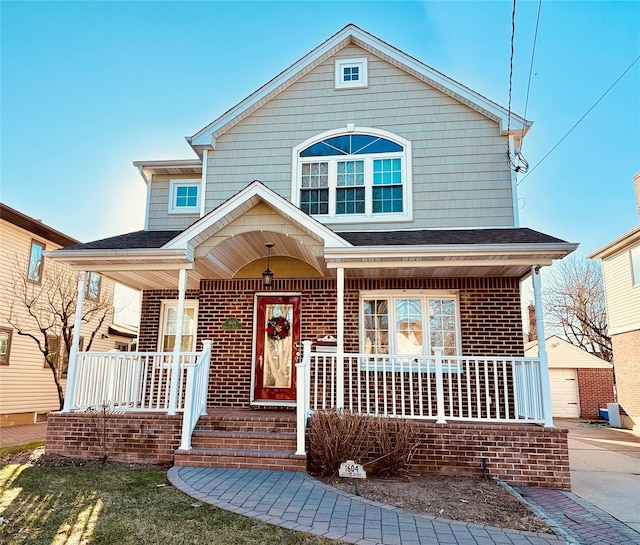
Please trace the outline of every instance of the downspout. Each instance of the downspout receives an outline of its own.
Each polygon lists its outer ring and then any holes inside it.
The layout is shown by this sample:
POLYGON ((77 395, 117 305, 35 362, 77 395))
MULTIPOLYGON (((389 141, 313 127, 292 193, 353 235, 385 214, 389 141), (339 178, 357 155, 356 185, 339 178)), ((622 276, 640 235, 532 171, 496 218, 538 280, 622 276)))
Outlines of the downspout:
POLYGON ((139 165, 138 168, 139 172, 146 184, 147 189, 146 200, 145 218, 144 225, 144 230, 148 232, 149 226, 150 205, 151 201, 151 185, 150 181, 145 174, 143 166, 139 165))
POLYGON ((73 333, 71 350, 70 350, 67 374, 67 381, 66 385, 63 412, 70 412, 72 408, 72 403, 75 390, 76 374, 76 363, 80 337, 83 311, 83 307, 85 296, 87 271, 80 271, 78 277, 78 282, 76 310, 73 333))
MULTIPOLYGON (((514 170, 510 168, 509 170, 510 172, 512 191, 513 208, 514 220, 514 227, 519 227, 519 211, 517 189, 517 174, 514 170)), ((512 135, 508 136, 510 143, 510 149, 515 149, 515 141, 512 135)))
POLYGON ((204 148, 203 152, 202 167, 201 189, 200 210, 200 217, 203 217, 205 215, 206 207, 207 170, 208 156, 208 150, 204 148))
POLYGON ((540 272, 541 267, 538 265, 532 267, 532 275, 534 294, 534 300, 536 324, 536 328, 538 339, 538 355, 540 362, 540 371, 541 391, 544 425, 547 427, 553 427, 551 399, 548 360, 545 343, 545 337, 542 310, 541 283, 540 272))

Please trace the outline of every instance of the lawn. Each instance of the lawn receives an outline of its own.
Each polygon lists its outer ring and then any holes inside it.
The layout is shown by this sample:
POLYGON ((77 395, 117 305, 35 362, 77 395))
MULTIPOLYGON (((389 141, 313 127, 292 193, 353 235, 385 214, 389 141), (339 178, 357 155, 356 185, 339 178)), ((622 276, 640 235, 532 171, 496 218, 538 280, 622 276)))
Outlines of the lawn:
POLYGON ((287 530, 237 515, 197 502, 170 485, 163 471, 134 471, 125 467, 49 467, 22 463, 0 462, 0 543, 8 545, 26 544, 37 545, 82 545, 87 544, 112 545, 159 545, 237 544, 329 545, 337 542, 287 530))

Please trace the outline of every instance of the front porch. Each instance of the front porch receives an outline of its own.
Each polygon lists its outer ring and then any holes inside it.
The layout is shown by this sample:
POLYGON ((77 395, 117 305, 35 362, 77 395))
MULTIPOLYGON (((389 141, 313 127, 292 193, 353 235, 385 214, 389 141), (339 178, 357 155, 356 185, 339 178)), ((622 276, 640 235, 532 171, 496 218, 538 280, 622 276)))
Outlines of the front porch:
POLYGON ((346 354, 340 359, 336 353, 314 352, 310 341, 304 341, 303 356, 297 366, 297 399, 295 408, 215 407, 208 405, 211 352, 210 342, 204 341, 205 349, 199 352, 176 353, 78 353, 68 388, 70 412, 51 415, 46 446, 53 453, 75 456, 106 456, 124 461, 197 466, 306 470, 306 426, 308 417, 320 409, 341 408, 358 413, 415 420, 421 444, 411 469, 420 472, 490 475, 517 484, 530 484, 569 488, 566 430, 543 426, 545 420, 539 359, 518 357, 386 356, 366 354, 346 354))

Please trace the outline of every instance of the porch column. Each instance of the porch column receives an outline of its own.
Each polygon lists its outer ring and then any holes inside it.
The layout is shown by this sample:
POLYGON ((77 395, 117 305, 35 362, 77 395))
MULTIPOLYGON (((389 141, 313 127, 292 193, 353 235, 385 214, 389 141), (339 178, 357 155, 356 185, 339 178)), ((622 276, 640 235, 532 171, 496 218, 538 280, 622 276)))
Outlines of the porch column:
POLYGON ((78 273, 78 282, 77 297, 75 317, 72 341, 69 357, 63 412, 70 412, 72 408, 72 403, 75 391, 76 373, 76 363, 79 344, 86 287, 86 282, 87 274, 85 270, 78 273))
POLYGON ((169 409, 168 414, 172 416, 176 414, 180 375, 180 363, 182 338, 184 319, 185 299, 187 280, 187 269, 180 269, 179 273, 178 292, 178 302, 176 322, 176 326, 175 345, 174 345, 169 397, 169 409))
POLYGON ((336 409, 344 409, 344 268, 340 266, 337 270, 337 343, 336 366, 336 409))
POLYGON ((544 425, 548 427, 553 427, 550 385, 547 353, 546 352, 542 305, 541 288, 540 265, 532 266, 532 274, 534 293, 534 300, 537 336, 538 340, 538 354, 540 362, 540 369, 541 391, 544 425))

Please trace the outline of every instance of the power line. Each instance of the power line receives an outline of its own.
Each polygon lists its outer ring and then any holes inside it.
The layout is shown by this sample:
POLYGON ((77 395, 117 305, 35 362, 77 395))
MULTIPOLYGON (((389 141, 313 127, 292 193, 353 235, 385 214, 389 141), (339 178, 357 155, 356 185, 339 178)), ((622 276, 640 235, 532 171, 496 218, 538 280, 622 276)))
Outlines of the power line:
POLYGON ((527 88, 526 98, 525 103, 524 113, 523 117, 526 119, 530 90, 534 60, 538 32, 539 26, 542 3, 542 0, 539 0, 539 4, 535 29, 534 36, 530 66, 527 88))
POLYGON ((639 55, 632 62, 616 80, 585 113, 569 130, 544 156, 522 179, 517 182, 517 186, 521 184, 550 154, 555 150, 588 115, 605 97, 626 74, 640 59, 639 55))

